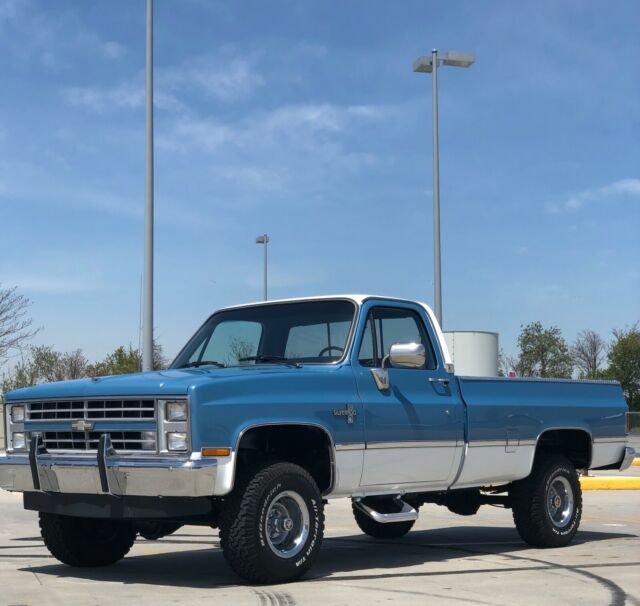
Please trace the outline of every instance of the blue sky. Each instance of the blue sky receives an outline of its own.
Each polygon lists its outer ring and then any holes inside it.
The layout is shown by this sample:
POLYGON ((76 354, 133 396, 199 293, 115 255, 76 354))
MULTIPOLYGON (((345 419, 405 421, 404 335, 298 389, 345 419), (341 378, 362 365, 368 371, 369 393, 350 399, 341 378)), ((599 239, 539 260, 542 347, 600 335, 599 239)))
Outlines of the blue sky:
MULTIPOLYGON (((444 329, 498 330, 504 350, 513 353, 520 324, 536 320, 560 326, 568 339, 587 326, 604 334, 640 319, 640 4, 633 2, 330 2, 156 0, 156 333, 170 357, 215 308, 261 298, 261 248, 253 242, 257 233, 270 233, 271 297, 366 291, 432 301, 432 272, 430 76, 412 73, 412 60, 433 47, 474 51, 478 62, 468 70, 445 68, 440 73, 440 116, 444 329)), ((94 360, 123 342, 137 344, 142 251, 144 180, 144 4, 143 0, 73 1, 0 0, 0 282, 30 296, 34 321, 45 328, 35 340, 65 350, 80 347, 94 360)))

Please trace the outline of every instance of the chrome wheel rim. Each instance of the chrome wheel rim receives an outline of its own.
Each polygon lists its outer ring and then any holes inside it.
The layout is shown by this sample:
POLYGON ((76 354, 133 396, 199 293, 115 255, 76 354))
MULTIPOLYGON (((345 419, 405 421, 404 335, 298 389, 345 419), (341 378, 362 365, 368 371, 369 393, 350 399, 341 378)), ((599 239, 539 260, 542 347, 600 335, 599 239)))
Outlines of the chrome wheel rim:
POLYGON ((568 525, 572 518, 574 510, 574 499, 573 490, 568 479, 562 476, 558 476, 552 480, 548 490, 546 502, 547 502, 547 512, 553 524, 558 528, 562 528, 568 525))
POLYGON ((304 548, 310 531, 310 516, 308 508, 303 498, 297 493, 293 491, 284 491, 275 496, 269 505, 266 516, 265 530, 267 542, 273 553, 282 558, 293 558, 304 548))

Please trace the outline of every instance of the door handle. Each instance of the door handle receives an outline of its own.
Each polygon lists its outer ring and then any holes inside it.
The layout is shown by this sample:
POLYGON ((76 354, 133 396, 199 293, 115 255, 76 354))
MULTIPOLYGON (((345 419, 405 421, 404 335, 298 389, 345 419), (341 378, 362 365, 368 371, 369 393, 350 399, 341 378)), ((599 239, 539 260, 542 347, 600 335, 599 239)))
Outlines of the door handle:
POLYGON ((440 383, 446 386, 450 385, 450 379, 444 378, 433 378, 431 377, 428 379, 430 383, 440 383))

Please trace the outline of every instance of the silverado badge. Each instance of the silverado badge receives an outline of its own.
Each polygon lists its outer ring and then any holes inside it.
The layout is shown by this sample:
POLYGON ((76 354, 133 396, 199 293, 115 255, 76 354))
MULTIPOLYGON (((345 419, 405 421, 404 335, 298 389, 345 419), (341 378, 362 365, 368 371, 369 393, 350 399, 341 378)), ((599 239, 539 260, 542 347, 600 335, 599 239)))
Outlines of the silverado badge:
POLYGON ((357 414, 357 410, 351 404, 347 404, 345 409, 333 409, 333 416, 343 416, 347 417, 347 424, 353 424, 354 419, 357 414))
POLYGON ((93 421, 87 421, 82 419, 75 422, 71 425, 72 429, 80 431, 89 431, 93 429, 94 425, 93 421))

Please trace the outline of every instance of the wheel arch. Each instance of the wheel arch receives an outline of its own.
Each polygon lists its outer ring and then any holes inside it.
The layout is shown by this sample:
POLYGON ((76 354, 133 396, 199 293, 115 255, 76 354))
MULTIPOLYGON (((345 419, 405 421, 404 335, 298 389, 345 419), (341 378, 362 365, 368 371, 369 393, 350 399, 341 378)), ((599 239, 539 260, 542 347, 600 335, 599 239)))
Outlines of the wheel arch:
POLYGON ((233 478, 230 490, 233 490, 238 474, 257 456, 296 463, 308 471, 316 481, 320 490, 323 495, 330 493, 333 489, 336 479, 336 470, 335 443, 327 427, 319 423, 304 421, 273 421, 250 424, 240 430, 235 441, 233 478), (315 459, 312 455, 319 452, 320 456, 315 459))
POLYGON ((583 427, 561 427, 545 428, 536 438, 534 454, 534 459, 546 453, 561 454, 565 456, 579 469, 584 469, 589 468, 592 460, 593 452, 593 440, 591 432, 587 429, 583 427))

